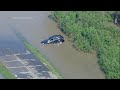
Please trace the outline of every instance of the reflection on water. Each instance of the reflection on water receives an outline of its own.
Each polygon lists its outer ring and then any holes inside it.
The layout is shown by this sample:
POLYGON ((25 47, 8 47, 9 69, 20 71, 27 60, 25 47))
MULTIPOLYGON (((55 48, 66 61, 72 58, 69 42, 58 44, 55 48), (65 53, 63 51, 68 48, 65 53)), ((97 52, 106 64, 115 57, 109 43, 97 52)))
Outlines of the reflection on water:
MULTIPOLYGON (((5 25, 3 26, 7 27, 7 31, 8 30, 10 29, 8 25, 8 23, 12 24, 16 29, 17 30, 23 34, 32 45, 33 45, 45 55, 46 55, 49 60, 61 73, 65 78, 105 78, 103 73, 101 72, 97 63, 97 59, 96 54, 90 54, 76 51, 72 46, 73 45, 69 42, 67 37, 62 33, 60 31, 57 27, 56 23, 49 19, 48 16, 50 12, 39 11, 39 12, 32 11, 30 12, 0 12, 1 13, 3 13, 0 15, 4 15, 5 14, 4 18, 6 18, 6 23, 4 22, 5 25), (60 46, 54 45, 42 45, 40 42, 46 38, 47 38, 50 36, 54 35, 56 34, 60 34, 64 36, 65 38, 65 43, 61 44, 60 46), (33 19, 17 20, 9 18, 10 17, 19 17, 33 17, 33 19)), ((21 46, 21 47, 23 46, 19 43, 15 41, 17 43, 13 43, 15 44, 13 47, 17 46, 17 44, 21 46)), ((5 36, 9 36, 5 33, 4 34, 5 36)), ((0 44, 2 42, 1 40, 0 44)), ((0 32, 2 31, 1 29, 0 32)), ((12 43, 11 40, 10 42, 12 43)))

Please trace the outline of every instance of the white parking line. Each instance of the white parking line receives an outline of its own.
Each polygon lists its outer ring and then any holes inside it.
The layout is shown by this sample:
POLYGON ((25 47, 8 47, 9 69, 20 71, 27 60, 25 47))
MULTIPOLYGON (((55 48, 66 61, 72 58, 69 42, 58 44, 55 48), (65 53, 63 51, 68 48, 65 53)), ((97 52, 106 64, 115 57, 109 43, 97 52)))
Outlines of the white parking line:
POLYGON ((11 67, 7 66, 7 67, 12 69, 13 68, 20 68, 24 67, 27 68, 25 66, 13 67, 11 67))
MULTIPOLYGON (((7 66, 7 67, 12 68, 19 68, 26 67, 24 68, 28 67, 28 68, 41 66, 43 65, 25 65, 21 64, 24 66, 15 67, 11 67, 7 66)), ((17 61, 18 61, 18 60, 17 59, 17 61)), ((5 63, 5 62, 4 61, 4 63, 5 63)))
POLYGON ((24 74, 31 73, 29 72, 20 72, 18 73, 24 74))
POLYGON ((11 55, 4 55, 7 56, 13 56, 11 55))
POLYGON ((22 55, 19 53, 15 54, 12 54, 16 56, 17 55, 22 55))
POLYGON ((13 56, 13 54, 11 55, 5 55, 6 57, 13 56))
POLYGON ((24 60, 30 60, 35 61, 35 59, 21 59, 24 60))
POLYGON ((19 61, 17 60, 14 60, 10 61, 2 61, 5 62, 10 62, 19 61))
POLYGON ((31 65, 29 66, 26 67, 34 67, 43 66, 41 65, 31 65))
POLYGON ((32 72, 30 68, 25 66, 23 62, 16 56, 17 58, 24 66, 25 67, 27 68, 33 77, 37 79, 38 78, 39 78, 37 75, 32 72))
POLYGON ((27 50, 26 49, 26 53, 21 53, 24 54, 29 54, 31 53, 27 50))
POLYGON ((25 78, 16 78, 19 79, 27 79, 25 78))
MULTIPOLYGON (((36 70, 35 67, 43 66, 41 65, 31 65, 24 63, 28 61, 24 61, 27 60, 35 61, 35 59, 21 59, 15 55, 20 55, 20 53, 15 54, 12 55, 10 55, 13 56, 17 59, 16 60, 6 61, 3 62, 6 64, 8 63, 6 62, 11 62, 15 63, 13 62, 18 61, 24 66, 22 66, 16 67, 18 66, 14 67, 10 67, 6 65, 8 69, 9 68, 11 69, 15 69, 19 68, 17 69, 24 68, 28 70, 29 71, 23 72, 25 71, 22 72, 18 72, 22 74, 27 74, 27 73, 31 75, 33 77, 29 77, 27 78, 34 79, 39 79, 46 78, 42 76, 38 76, 38 74, 42 74, 36 70)), ((16 76, 18 80, 19 79, 28 79, 26 78, 20 78, 16 76)), ((47 65, 45 63, 42 64, 47 65)), ((48 71, 44 71, 42 72, 46 72, 48 71)), ((28 54, 30 53, 28 52, 27 52, 28 54)), ((54 77, 53 74, 52 77, 54 77)), ((25 53, 24 52, 24 54, 25 54, 25 53)), ((19 70, 18 69, 18 71, 19 71, 19 70)), ((14 75, 15 75, 15 74, 14 73, 14 75)), ((51 75, 50 74, 50 76, 51 76, 51 75)))

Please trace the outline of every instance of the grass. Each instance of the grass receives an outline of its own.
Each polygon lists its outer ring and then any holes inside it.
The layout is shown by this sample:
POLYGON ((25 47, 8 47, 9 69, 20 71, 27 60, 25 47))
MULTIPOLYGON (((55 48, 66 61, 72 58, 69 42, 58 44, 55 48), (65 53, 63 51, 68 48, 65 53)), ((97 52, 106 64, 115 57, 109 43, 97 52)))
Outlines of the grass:
POLYGON ((7 79, 18 79, 4 66, 1 62, 0 64, 0 73, 7 79))
MULTIPOLYGON (((54 11, 52 14, 51 18, 56 22, 57 22, 59 27, 60 27, 60 30, 70 38, 73 45, 77 50, 81 50, 85 52, 88 52, 97 51, 98 61, 99 64, 101 68, 105 74, 107 79, 120 79, 120 28, 113 24, 113 22, 112 13, 115 11, 66 11, 68 12, 62 11, 54 11)), ((119 11, 118 13, 120 13, 119 11)))
POLYGON ((27 49, 35 55, 41 62, 46 64, 48 68, 53 74, 57 76, 58 79, 63 79, 63 76, 59 73, 55 67, 53 67, 53 65, 47 60, 45 56, 40 53, 39 50, 38 50, 29 43, 22 35, 22 34, 17 32, 16 34, 19 39, 23 42, 27 49))

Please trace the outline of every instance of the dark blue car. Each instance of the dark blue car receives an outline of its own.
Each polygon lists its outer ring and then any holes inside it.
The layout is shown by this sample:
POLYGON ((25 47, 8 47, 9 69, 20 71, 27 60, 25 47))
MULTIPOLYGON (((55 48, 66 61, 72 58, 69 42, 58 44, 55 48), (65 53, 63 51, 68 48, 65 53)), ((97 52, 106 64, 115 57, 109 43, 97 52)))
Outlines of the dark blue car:
POLYGON ((55 35, 53 36, 52 36, 45 40, 40 43, 43 44, 56 44, 57 43, 62 44, 64 41, 64 37, 60 35, 55 35))

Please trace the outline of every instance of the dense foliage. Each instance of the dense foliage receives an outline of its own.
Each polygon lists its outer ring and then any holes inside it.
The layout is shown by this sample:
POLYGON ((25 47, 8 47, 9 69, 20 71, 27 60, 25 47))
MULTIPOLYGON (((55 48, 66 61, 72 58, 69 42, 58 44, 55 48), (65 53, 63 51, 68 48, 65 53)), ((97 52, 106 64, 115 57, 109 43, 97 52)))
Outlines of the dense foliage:
POLYGON ((88 52, 97 51, 97 55, 99 59, 99 64, 101 67, 101 68, 105 73, 107 78, 112 79, 120 79, 120 28, 113 24, 113 19, 111 13, 112 15, 113 11, 56 11, 54 12, 53 13, 52 18, 57 22, 62 32, 63 32, 70 38, 73 43, 73 46, 78 50, 82 50, 86 52, 88 52))

